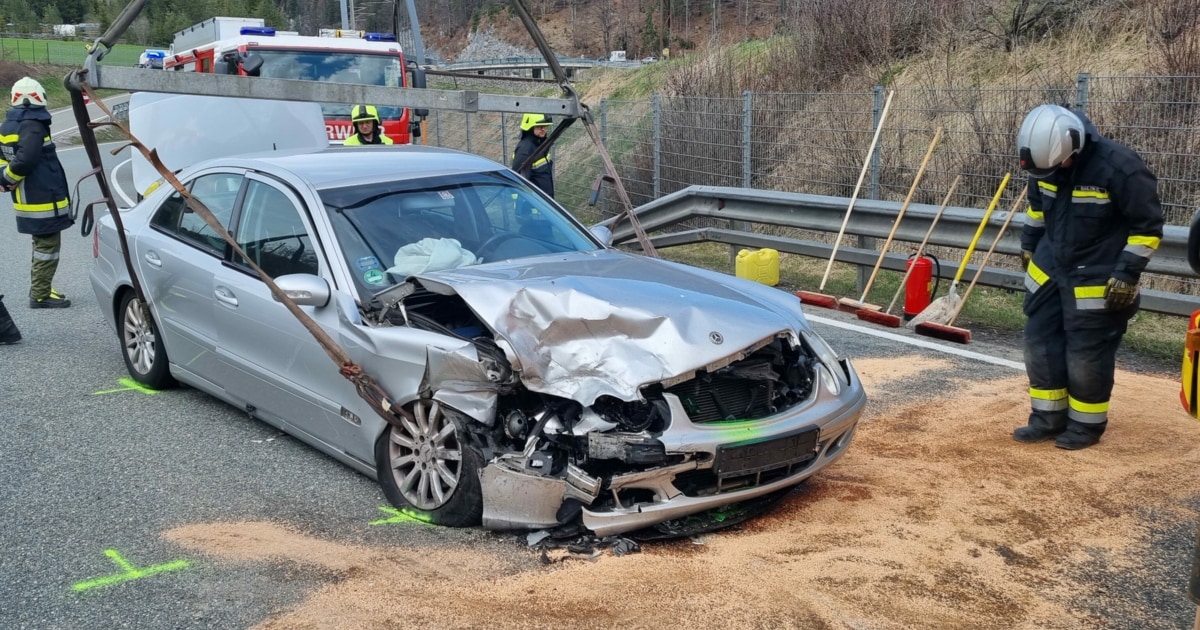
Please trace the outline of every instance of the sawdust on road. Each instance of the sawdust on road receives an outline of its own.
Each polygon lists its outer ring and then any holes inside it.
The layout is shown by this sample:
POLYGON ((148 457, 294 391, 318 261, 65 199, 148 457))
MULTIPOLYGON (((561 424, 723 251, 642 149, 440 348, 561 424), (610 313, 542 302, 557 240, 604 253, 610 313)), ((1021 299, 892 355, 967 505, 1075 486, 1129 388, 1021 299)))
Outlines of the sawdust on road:
POLYGON ((934 628, 1096 628, 1110 615, 1151 619, 1155 612, 1132 610, 1133 599, 1115 597, 1107 613, 1080 604, 1080 594, 1095 592, 1094 578, 1078 568, 1096 560, 1136 581, 1144 566, 1148 512, 1160 518, 1187 518, 1200 462, 1200 425, 1179 411, 1177 382, 1161 377, 1119 372, 1108 434, 1099 446, 1075 453, 1057 449, 1050 443, 1022 446, 1008 437, 1028 413, 1024 376, 976 383, 944 361, 913 357, 855 362, 872 400, 848 455, 768 512, 737 529, 690 540, 645 544, 639 554, 543 564, 535 553, 512 555, 510 541, 470 548, 370 548, 322 540, 271 522, 188 525, 168 532, 166 538, 223 562, 276 563, 327 572, 332 578, 305 600, 264 620, 259 628, 655 628, 670 627, 883 629, 934 628), (917 402, 886 405, 889 388, 922 371, 944 374, 944 388, 917 402))

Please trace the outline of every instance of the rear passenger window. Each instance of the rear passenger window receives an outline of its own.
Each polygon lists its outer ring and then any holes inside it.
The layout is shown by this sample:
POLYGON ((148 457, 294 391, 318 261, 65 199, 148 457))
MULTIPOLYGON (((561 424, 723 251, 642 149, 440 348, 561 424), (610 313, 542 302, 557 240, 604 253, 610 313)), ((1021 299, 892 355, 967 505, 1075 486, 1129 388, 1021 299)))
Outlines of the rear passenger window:
MULTIPOLYGON (((181 196, 177 191, 165 201, 152 218, 151 224, 159 228, 218 256, 224 255, 226 243, 198 214, 189 209, 181 196)), ((202 202, 214 215, 224 228, 228 228, 239 189, 244 178, 238 174, 221 173, 203 176, 193 181, 190 191, 193 197, 202 202)))

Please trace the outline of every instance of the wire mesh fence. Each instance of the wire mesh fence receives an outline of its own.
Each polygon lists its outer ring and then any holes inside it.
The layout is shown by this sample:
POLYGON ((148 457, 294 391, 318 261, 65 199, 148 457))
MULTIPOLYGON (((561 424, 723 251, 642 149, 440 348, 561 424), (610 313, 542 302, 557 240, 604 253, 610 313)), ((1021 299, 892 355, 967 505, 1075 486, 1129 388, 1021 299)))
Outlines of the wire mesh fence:
MULTIPOLYGON (((1092 76, 1085 74, 1030 87, 997 88, 924 86, 896 89, 871 160, 865 160, 886 100, 886 89, 838 93, 746 93, 740 98, 657 96, 645 100, 603 100, 598 108, 600 133, 635 206, 692 185, 731 186, 850 197, 861 179, 862 198, 903 201, 937 128, 944 134, 912 198, 913 203, 940 204, 955 177, 961 178, 949 206, 986 208, 1006 173, 1014 178, 1001 197, 1000 209, 1014 202, 1024 183, 1015 152, 1015 134, 1026 112, 1040 103, 1058 103, 1086 113, 1103 133, 1139 152, 1159 178, 1159 192, 1168 224, 1187 225, 1200 203, 1200 76, 1092 76)), ((556 146, 556 168, 556 196, 566 207, 589 221, 609 216, 621 210, 616 196, 608 186, 595 207, 588 205, 591 188, 602 167, 582 129, 572 129, 556 146)), ((517 135, 518 116, 442 114, 443 138, 435 143, 478 153, 508 163, 517 135), (506 137, 508 149, 496 151, 506 137)))

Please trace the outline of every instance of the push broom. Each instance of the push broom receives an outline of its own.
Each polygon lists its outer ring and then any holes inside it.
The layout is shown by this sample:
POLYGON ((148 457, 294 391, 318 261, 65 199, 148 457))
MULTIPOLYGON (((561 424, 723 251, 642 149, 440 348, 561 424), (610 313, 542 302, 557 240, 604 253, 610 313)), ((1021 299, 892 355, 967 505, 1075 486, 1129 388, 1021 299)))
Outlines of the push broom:
POLYGON ((947 323, 943 324, 929 321, 918 324, 914 329, 917 334, 954 342, 965 344, 970 342, 971 336, 970 330, 953 326, 954 322, 961 312, 968 297, 982 275, 988 261, 1022 203, 1026 202, 1027 185, 1017 198, 1000 228, 991 246, 985 254, 972 280, 947 323))
POLYGON ((958 287, 969 261, 984 230, 1001 196, 1009 181, 1011 174, 1006 172, 983 216, 960 264, 947 294, 935 300, 920 313, 910 321, 907 325, 914 328, 921 323, 929 321, 943 324, 947 324, 958 306, 960 299, 957 293, 958 287))
MULTIPOLYGON (((893 89, 888 94, 859 176, 836 239, 821 282, 818 289, 823 292, 853 208, 879 139, 894 93, 893 89)), ((838 308, 838 300, 833 296, 818 292, 797 291, 796 295, 801 298, 802 303, 833 309, 838 308)))
POLYGON ((861 296, 858 300, 843 298, 839 300, 839 309, 854 312, 863 311, 877 313, 882 310, 881 306, 866 303, 866 299, 887 254, 894 237, 921 180, 932 155, 940 139, 943 130, 940 126, 936 131, 920 166, 914 178, 907 195, 894 221, 888 236, 882 247, 878 258, 861 296))
MULTIPOLYGON (((863 320, 893 328, 899 328, 902 321, 901 316, 891 315, 891 311, 895 306, 900 295, 904 290, 916 265, 912 264, 907 269, 894 296, 885 312, 882 313, 864 310, 857 311, 858 318, 863 320)), ((926 234, 916 250, 913 258, 918 261, 922 256, 929 240, 949 201, 952 197, 961 178, 961 174, 955 178, 942 203, 932 220, 926 234)))

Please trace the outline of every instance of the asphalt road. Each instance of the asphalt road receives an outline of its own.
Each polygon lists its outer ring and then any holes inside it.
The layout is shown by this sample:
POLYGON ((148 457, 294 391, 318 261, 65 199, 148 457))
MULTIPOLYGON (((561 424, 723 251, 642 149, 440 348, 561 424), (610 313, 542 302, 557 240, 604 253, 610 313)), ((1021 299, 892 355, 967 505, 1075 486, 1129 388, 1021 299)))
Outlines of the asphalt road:
MULTIPOLYGON (((395 546, 478 549, 519 562, 537 562, 516 537, 479 531, 437 528, 411 523, 375 525, 387 503, 375 483, 234 408, 188 388, 153 393, 128 386, 116 336, 103 321, 88 280, 92 241, 74 228, 64 234, 63 256, 54 286, 70 296, 74 306, 63 310, 28 310, 29 238, 14 231, 7 194, 0 203, 0 289, 25 338, 18 346, 0 346, 0 629, 151 628, 242 628, 260 623, 331 581, 323 572, 270 563, 244 563, 196 554, 161 537, 163 532, 189 524, 270 521, 321 539, 376 548, 395 546)), ((965 348, 862 327, 843 315, 827 312, 812 315, 817 329, 844 355, 860 358, 897 357, 921 353, 937 354, 980 379, 1005 378, 1019 372, 1019 351, 1010 345, 977 343, 965 348)), ((1159 581, 1187 577, 1191 532, 1182 522, 1162 526, 1169 552, 1156 559, 1159 581)), ((88 169, 82 149, 67 148, 61 154, 70 180, 88 169)), ((938 390, 939 384, 915 381, 891 395, 917 398, 938 390)), ((1191 618, 1187 602, 1173 596, 1164 615, 1182 623, 1191 618)), ((78 194, 83 201, 98 198, 96 187, 88 185, 78 194)), ((110 168, 126 157, 107 155, 110 168)))

